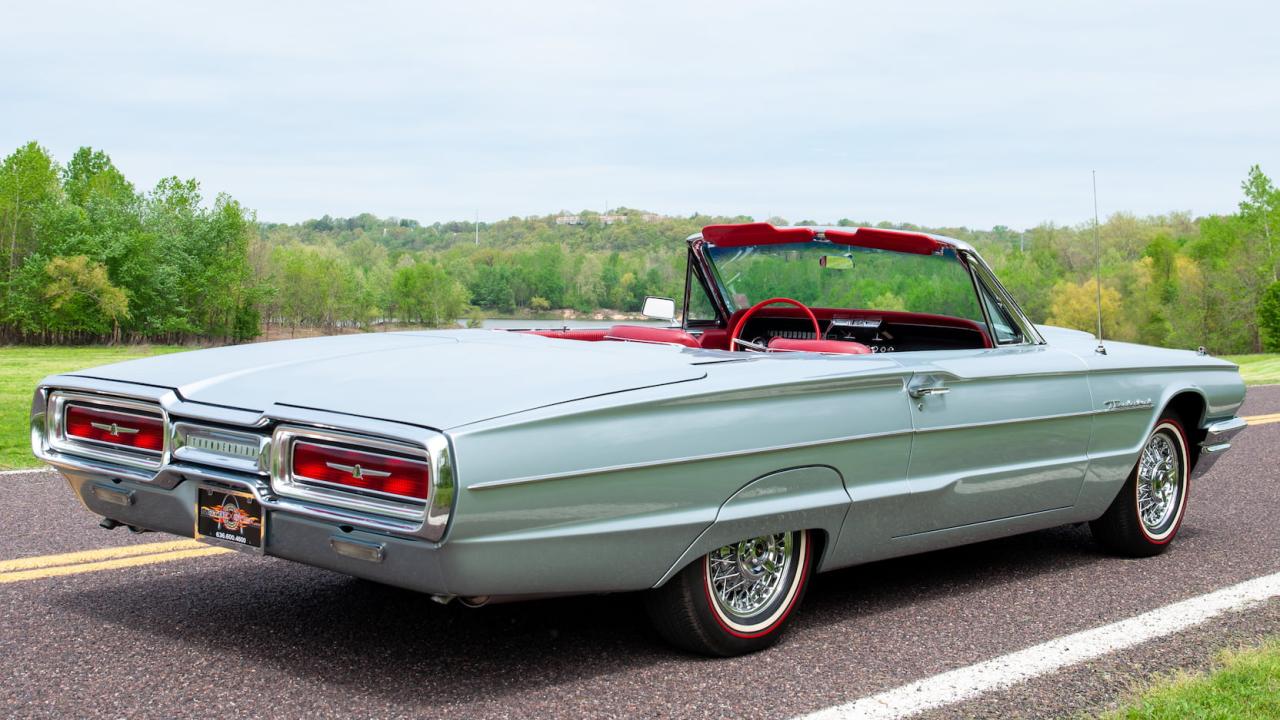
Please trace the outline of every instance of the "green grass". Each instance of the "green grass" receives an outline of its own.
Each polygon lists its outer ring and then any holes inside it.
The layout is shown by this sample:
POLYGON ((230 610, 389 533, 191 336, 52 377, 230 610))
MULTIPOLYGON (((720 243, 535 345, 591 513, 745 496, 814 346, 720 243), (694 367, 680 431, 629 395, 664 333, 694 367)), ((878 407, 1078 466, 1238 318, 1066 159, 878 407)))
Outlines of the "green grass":
POLYGON ((1220 664, 1213 672, 1203 675, 1179 674, 1157 682, 1143 691, 1119 710, 1102 716, 1106 720, 1218 720, 1273 720, 1280 717, 1280 638, 1273 638, 1261 647, 1224 653, 1220 659, 1220 664))
POLYGON ((1270 354, 1260 354, 1224 356, 1225 359, 1238 364, 1243 377, 1247 385, 1280 384, 1280 354, 1272 353, 1270 354))
POLYGON ((179 351, 186 348, 168 346, 81 347, 0 347, 0 470, 36 467, 40 464, 30 453, 29 418, 32 397, 37 382, 48 375, 159 354, 179 351))

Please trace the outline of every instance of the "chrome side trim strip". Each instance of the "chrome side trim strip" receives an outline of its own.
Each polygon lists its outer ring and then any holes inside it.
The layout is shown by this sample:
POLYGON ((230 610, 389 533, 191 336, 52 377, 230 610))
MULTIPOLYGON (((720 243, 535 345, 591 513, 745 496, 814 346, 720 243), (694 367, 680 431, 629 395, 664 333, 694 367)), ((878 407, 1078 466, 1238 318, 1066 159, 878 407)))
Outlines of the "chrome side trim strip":
POLYGON ((466 486, 468 490, 482 490, 606 473, 705 461, 840 444, 855 441, 910 435, 912 430, 882 432, 840 437, 743 450, 736 450, 677 458, 622 464, 605 467, 487 481, 466 486))
POLYGON ((1063 506, 1054 508, 1016 515, 986 520, 955 526, 924 531, 902 535, 893 536, 891 540, 899 540, 912 538, 925 537, 936 534, 962 530, 1010 521, 1014 521, 1066 510, 1070 510, 1075 506, 1063 506))
POLYGON ((647 461, 557 473, 526 476, 482 482, 467 486, 467 490, 484 490, 606 473, 660 467, 677 464, 714 460, 833 445, 857 441, 923 433, 1001 426, 1005 425, 1111 414, 1120 410, 1087 410, 1063 414, 989 421, 985 422, 863 434, 820 440, 683 457, 679 458, 647 461))
POLYGON ((1101 414, 1109 414, 1114 411, 1087 410, 1075 412, 1051 415, 1005 419, 971 423, 921 428, 915 431, 919 433, 930 433, 934 432, 982 428, 1006 425, 1083 417, 1089 417, 1101 414))

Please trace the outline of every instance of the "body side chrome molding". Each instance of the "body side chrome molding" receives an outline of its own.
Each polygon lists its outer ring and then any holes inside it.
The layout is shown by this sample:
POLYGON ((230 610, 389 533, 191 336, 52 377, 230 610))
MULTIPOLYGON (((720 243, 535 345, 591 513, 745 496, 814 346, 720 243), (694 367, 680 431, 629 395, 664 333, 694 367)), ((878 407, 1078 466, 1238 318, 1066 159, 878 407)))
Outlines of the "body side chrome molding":
POLYGON ((867 440, 914 434, 991 427, 1030 422, 1038 422, 1079 417, 1088 417, 1116 412, 1107 410, 1086 410, 1061 414, 988 421, 973 423, 845 436, 821 440, 689 456, 678 458, 631 463, 595 468, 487 481, 467 486, 467 490, 477 491, 614 472, 653 468, 685 463, 690 463, 825 446, 867 440))
POLYGON ((637 462, 589 469, 488 481, 467 486, 467 490, 483 490, 591 475, 722 459, 840 444, 848 442, 886 438, 912 434, 911 429, 896 431, 890 431, 832 438, 820 440, 741 450, 736 450, 670 459, 637 462))
POLYGON ((927 433, 943 431, 962 430, 1032 422, 1038 422, 1079 417, 1089 417, 1102 414, 1109 414, 1115 411, 1103 410, 1086 410, 1048 415, 1004 419, 914 429, 915 433, 927 433))

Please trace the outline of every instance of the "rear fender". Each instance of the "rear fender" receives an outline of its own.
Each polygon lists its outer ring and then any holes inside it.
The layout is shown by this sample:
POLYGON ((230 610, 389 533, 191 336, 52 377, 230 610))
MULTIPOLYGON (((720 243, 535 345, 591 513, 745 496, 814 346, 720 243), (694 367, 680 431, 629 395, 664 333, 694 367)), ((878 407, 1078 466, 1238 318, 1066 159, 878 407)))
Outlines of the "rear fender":
POLYGON ((851 502, 841 475, 830 466, 803 466, 774 472, 756 479, 744 486, 722 504, 713 523, 704 530, 655 585, 661 586, 690 563, 717 548, 759 535, 805 529, 824 530, 829 541, 826 546, 833 546, 851 502))

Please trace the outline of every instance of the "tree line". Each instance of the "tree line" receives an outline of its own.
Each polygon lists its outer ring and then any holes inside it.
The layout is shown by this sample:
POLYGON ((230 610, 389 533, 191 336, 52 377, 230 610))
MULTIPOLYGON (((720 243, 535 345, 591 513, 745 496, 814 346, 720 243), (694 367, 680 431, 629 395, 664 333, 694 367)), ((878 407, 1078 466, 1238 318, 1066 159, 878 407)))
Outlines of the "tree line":
MULTIPOLYGON (((0 340, 29 343, 143 342, 242 342, 260 337, 270 327, 327 332, 376 329, 396 325, 443 326, 466 317, 637 310, 646 295, 682 296, 685 268, 684 238, 710 223, 750 221, 744 216, 659 217, 633 209, 575 213, 570 224, 551 214, 478 224, 464 221, 427 224, 403 218, 325 217, 294 224, 263 223, 227 194, 205 200, 195 179, 166 178, 144 192, 135 188, 100 149, 80 148, 64 166, 34 141, 18 148, 0 163, 0 340)), ((1280 351, 1280 237, 1280 192, 1260 168, 1249 168, 1236 213, 1198 217, 1182 213, 1143 217, 1117 212, 1100 225, 1104 330, 1113 339, 1176 347, 1205 346, 1214 352, 1280 351)), ((1020 232, 1000 225, 990 230, 860 222, 845 218, 836 223, 921 230, 964 239, 979 249, 1034 321, 1092 330, 1097 291, 1092 222, 1069 227, 1046 223, 1020 232)))

